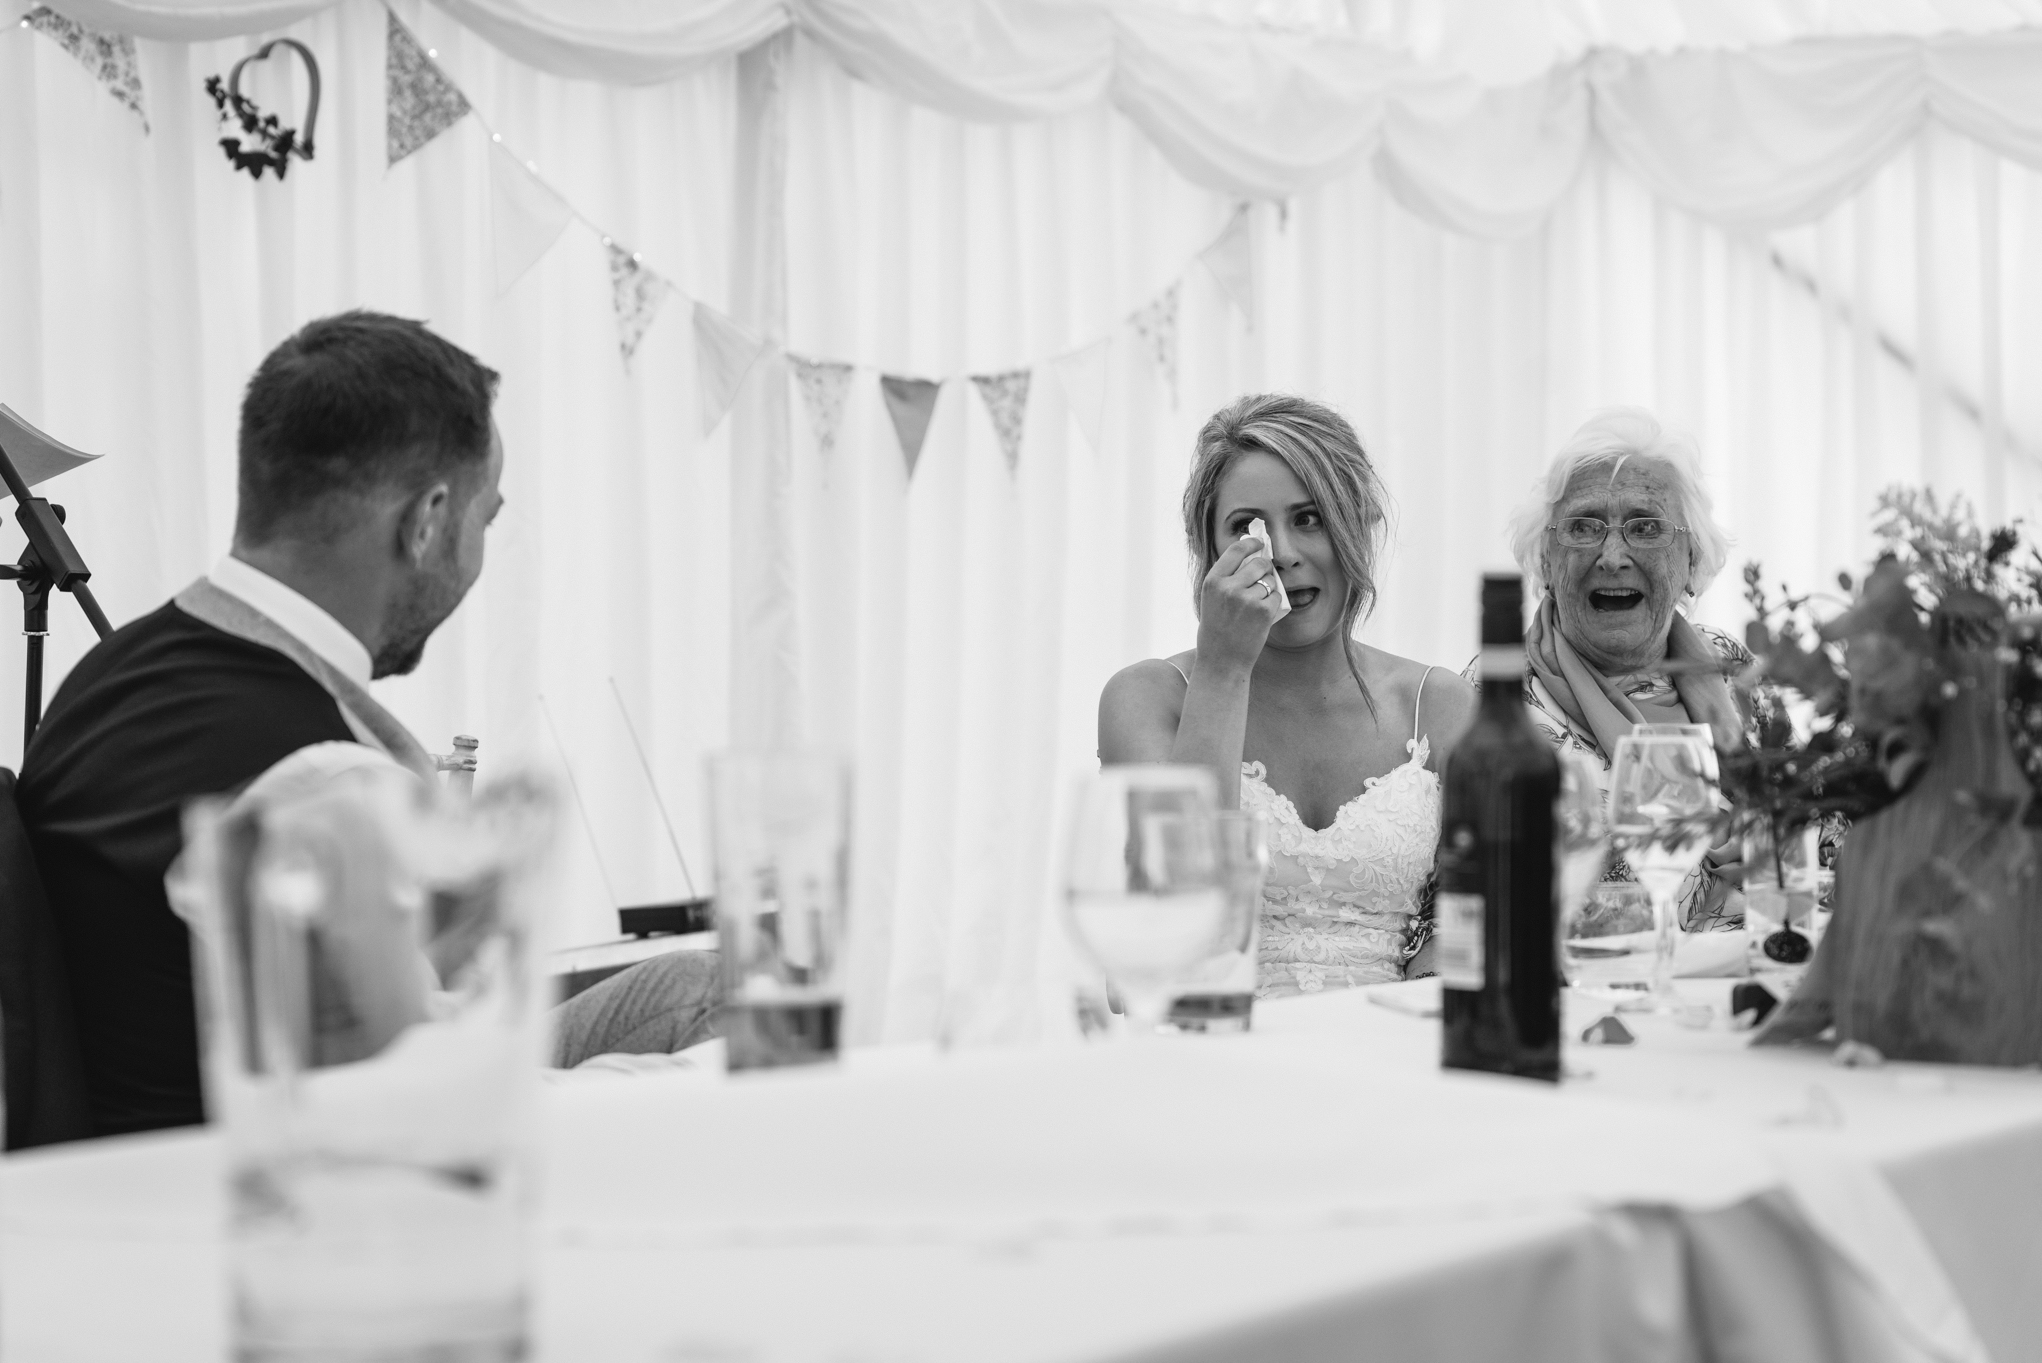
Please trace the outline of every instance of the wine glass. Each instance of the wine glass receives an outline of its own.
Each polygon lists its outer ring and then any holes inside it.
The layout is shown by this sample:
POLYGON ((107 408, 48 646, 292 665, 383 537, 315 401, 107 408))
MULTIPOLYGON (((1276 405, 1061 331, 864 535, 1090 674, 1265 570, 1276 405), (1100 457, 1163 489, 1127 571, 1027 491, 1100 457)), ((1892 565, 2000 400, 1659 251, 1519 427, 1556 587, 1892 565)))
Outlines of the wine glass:
POLYGON ((1066 917, 1074 938, 1091 956, 1121 999, 1132 1031, 1153 1034, 1166 1018, 1177 983, 1218 950, 1228 923, 1228 898, 1216 824, 1217 784, 1209 769, 1191 766, 1147 765, 1106 768, 1084 779, 1077 796, 1066 868, 1066 917))
POLYGON ((1668 723, 1641 723, 1633 726, 1632 733, 1639 736, 1680 735, 1693 737, 1704 746, 1706 758, 1706 775, 1712 783, 1720 783, 1720 768, 1715 745, 1714 729, 1708 724, 1690 722, 1668 723))
POLYGON ((1672 962, 1678 931, 1674 896, 1709 848, 1719 806, 1712 777, 1713 746, 1694 733, 1634 733, 1618 740, 1610 777, 1609 821, 1612 845, 1622 852, 1652 897, 1655 939, 1651 992, 1656 1007, 1669 1007, 1672 997, 1672 962))

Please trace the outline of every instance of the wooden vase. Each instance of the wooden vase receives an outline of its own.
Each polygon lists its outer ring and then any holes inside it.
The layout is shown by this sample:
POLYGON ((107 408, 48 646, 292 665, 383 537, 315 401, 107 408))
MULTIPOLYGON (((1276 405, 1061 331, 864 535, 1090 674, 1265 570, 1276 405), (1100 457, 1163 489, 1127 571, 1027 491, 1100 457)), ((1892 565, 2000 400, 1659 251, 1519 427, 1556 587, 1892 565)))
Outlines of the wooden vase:
POLYGON ((1833 1024, 1837 1040, 1866 1043, 1889 1058, 2005 1065, 2042 1063, 2042 831, 2023 826, 2031 789, 2013 753, 2004 718, 2001 656, 1996 648, 1950 649, 1943 655, 1944 698, 1933 714, 1933 745, 1918 779, 1896 802, 1853 826, 1840 853, 1833 919, 1801 985, 1760 1031, 1753 1044, 1786 1044, 1815 1038, 1833 1024))

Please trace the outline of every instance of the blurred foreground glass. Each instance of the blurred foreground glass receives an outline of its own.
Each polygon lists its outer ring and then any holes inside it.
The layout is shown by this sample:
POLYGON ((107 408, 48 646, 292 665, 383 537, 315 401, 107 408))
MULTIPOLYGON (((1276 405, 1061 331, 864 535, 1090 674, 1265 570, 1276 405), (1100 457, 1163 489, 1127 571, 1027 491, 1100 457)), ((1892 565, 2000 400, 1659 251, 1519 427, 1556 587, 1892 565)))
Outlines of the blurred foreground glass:
POLYGON ((716 911, 723 982, 727 1067, 736 1070, 821 1062, 837 1057, 843 994, 842 950, 849 880, 851 790, 849 765, 836 755, 816 752, 732 752, 711 758, 710 777, 717 888, 716 911))
POLYGON ((1644 1003, 1651 985, 1657 941, 1651 895, 1642 884, 1626 881, 1603 881, 1590 886, 1581 909, 1570 921, 1563 944, 1562 969, 1569 986, 1585 994, 1605 996, 1611 1004, 1644 1003))
POLYGON ((533 1091, 542 1055, 543 1014, 530 938, 554 840, 555 803, 542 785, 500 780, 471 804, 440 804, 405 772, 369 768, 326 779, 307 793, 241 808, 208 801, 187 814, 187 850, 172 875, 172 900, 195 926, 211 1113, 223 1124, 230 1179, 230 1254, 236 1359, 309 1363, 478 1363, 526 1356, 533 1091))
POLYGON ((1573 969, 1566 946, 1576 931, 1590 892, 1603 873, 1608 854, 1609 828, 1599 765, 1575 749, 1560 749, 1561 791, 1555 810, 1556 925, 1562 980, 1573 984, 1573 969))
POLYGON ((1715 755, 1712 746, 1696 733, 1634 733, 1618 740, 1610 775, 1609 819, 1613 846, 1621 851, 1652 898, 1656 942, 1650 992, 1657 1006, 1671 1006, 1673 958, 1679 931, 1675 901, 1680 887, 1708 850, 1720 806, 1714 784, 1715 755))
POLYGON ((1683 736, 1692 738, 1701 744, 1705 755, 1705 774, 1712 784, 1720 784, 1720 761, 1714 744, 1714 732, 1710 725, 1699 723, 1641 723, 1633 726, 1631 734, 1642 737, 1665 736, 1683 736))
POLYGON ((1082 779, 1075 802, 1065 877, 1067 922, 1075 941, 1099 968, 1123 1004, 1132 1031, 1153 1033, 1164 1020, 1178 984, 1219 951, 1228 922, 1228 896, 1223 884, 1215 820, 1218 787, 1211 771, 1201 767, 1158 764, 1110 767, 1082 779))
POLYGON ((1207 1033, 1241 1032, 1250 1029, 1257 974, 1261 893, 1269 863, 1265 822, 1259 813, 1248 811, 1218 811, 1213 817, 1215 845, 1226 903, 1226 920, 1212 953, 1177 984, 1167 1020, 1180 1030, 1207 1033))
POLYGON ((1760 822, 1747 831, 1743 841, 1746 959, 1752 976, 1788 990, 1798 983, 1819 939, 1817 906, 1819 877, 1818 830, 1811 826, 1777 840, 1770 822, 1760 822))

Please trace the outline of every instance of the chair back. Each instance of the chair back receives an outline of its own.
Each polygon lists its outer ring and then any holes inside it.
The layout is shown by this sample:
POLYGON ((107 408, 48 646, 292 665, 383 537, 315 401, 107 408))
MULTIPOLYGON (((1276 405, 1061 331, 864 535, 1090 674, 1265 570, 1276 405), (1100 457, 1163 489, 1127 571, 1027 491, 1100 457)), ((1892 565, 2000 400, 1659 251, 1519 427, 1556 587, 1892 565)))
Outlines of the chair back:
POLYGON ((56 927, 17 806, 15 773, 0 767, 0 1064, 4 1064, 5 1146, 10 1150, 86 1138, 93 1134, 69 978, 56 927))

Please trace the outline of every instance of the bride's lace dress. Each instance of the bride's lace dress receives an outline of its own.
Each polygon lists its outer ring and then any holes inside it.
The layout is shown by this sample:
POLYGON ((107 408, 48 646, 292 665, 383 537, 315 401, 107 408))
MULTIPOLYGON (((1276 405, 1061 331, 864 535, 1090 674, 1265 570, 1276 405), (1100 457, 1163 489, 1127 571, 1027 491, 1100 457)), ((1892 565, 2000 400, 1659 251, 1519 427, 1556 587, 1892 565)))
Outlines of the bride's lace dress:
POLYGON ((1270 788, 1262 762, 1243 763, 1241 807, 1264 814, 1271 860, 1261 908, 1258 997, 1267 997, 1402 980, 1421 892, 1433 869, 1441 812, 1441 787, 1437 775, 1427 769, 1428 740, 1416 737, 1407 744, 1408 762, 1366 783, 1364 790, 1340 808, 1331 826, 1316 831, 1304 823, 1291 800, 1270 788))

